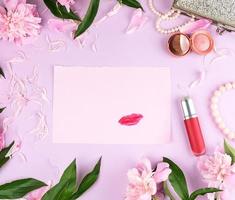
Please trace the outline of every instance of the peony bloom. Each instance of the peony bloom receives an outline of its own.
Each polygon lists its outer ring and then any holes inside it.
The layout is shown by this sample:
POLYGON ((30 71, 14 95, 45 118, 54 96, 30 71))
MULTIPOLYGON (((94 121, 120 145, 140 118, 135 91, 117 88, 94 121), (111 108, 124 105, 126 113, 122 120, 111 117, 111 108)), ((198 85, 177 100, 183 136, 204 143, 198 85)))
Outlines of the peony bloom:
POLYGON ((40 27, 41 20, 36 9, 36 6, 31 4, 27 4, 25 0, 4 0, 4 4, 5 8, 1 6, 0 7, 0 39, 2 39, 16 42, 17 43, 21 43, 22 45, 23 40, 25 40, 35 36, 39 35, 41 26, 40 27))
POLYGON ((125 200, 151 200, 153 195, 154 196, 158 196, 162 198, 163 194, 158 192, 158 184, 162 182, 163 181, 167 180, 170 173, 169 165, 165 163, 159 163, 159 164, 155 173, 154 171, 153 173, 150 161, 147 159, 143 159, 141 163, 138 164, 136 168, 129 170, 127 175, 128 177, 129 183, 127 189, 126 196, 125 200))
POLYGON ((230 156, 221 152, 217 151, 211 156, 203 156, 199 158, 198 163, 198 168, 204 178, 205 179, 209 182, 221 182, 227 177, 235 173, 235 165, 232 165, 232 160, 230 156))
POLYGON ((70 11, 70 6, 74 4, 76 2, 73 0, 58 0, 58 1, 61 5, 65 6, 68 12, 70 11))

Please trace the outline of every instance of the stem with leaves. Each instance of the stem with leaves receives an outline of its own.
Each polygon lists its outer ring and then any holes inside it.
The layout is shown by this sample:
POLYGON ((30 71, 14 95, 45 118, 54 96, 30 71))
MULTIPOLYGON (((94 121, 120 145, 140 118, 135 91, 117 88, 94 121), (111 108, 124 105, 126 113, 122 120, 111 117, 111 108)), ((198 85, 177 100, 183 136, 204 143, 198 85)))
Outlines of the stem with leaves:
MULTIPOLYGON (((100 1, 101 0, 90 0, 89 6, 85 15, 83 19, 80 18, 76 13, 71 10, 68 11, 65 6, 61 5, 57 0, 43 0, 45 4, 54 16, 63 19, 75 20, 73 21, 77 24, 78 24, 77 30, 76 30, 74 35, 74 39, 78 37, 82 34, 91 26, 94 21, 99 9, 100 1)), ((119 3, 133 8, 139 8, 143 9, 142 5, 136 0, 117 0, 119 3)))
POLYGON ((97 180, 99 176, 101 164, 101 157, 99 160, 91 172, 90 172, 84 177, 79 185, 77 183, 76 160, 73 161, 67 168, 64 172, 59 182, 53 187, 48 191, 45 194, 42 198, 42 200, 70 200, 74 200, 78 198, 87 191, 90 187, 94 185, 94 184, 97 180))
MULTIPOLYGON (((25 179, 21 179, 17 180, 1 185, 0 186, 0 199, 16 199, 24 197, 28 193, 40 188, 46 186, 46 184, 38 180, 32 178, 29 178, 25 179)), ((8 154, 14 145, 14 142, 12 142, 9 146, 5 148, 0 151, 0 168, 1 168, 8 162, 10 158, 8 154)))
MULTIPOLYGON (((171 184, 175 192, 177 193, 181 200, 195 200, 198 196, 202 196, 206 194, 211 193, 220 192, 221 190, 217 188, 201 188, 195 191, 190 194, 189 193, 187 184, 186 179, 183 172, 180 168, 180 167, 176 165, 173 161, 169 159, 164 157, 163 160, 165 162, 169 164, 170 168, 172 171, 170 175, 169 176, 169 181, 171 184)), ((171 200, 175 200, 174 199, 172 195, 168 193, 168 186, 166 191, 166 193, 169 197, 171 200)))

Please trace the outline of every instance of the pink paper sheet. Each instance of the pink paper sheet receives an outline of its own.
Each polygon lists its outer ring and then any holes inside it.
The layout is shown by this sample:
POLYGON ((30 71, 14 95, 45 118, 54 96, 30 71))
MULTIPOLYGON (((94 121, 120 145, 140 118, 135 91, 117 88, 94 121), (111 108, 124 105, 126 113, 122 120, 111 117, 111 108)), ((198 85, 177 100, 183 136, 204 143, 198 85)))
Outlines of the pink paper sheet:
POLYGON ((171 138, 171 126, 170 118, 171 104, 170 99, 171 89, 170 72, 169 68, 139 67, 68 67, 54 66, 54 82, 53 127, 53 142, 58 143, 77 143, 100 144, 157 144, 169 142, 171 138), (135 125, 131 126, 123 126, 118 122, 122 117, 134 113, 143 115, 143 119, 135 125))

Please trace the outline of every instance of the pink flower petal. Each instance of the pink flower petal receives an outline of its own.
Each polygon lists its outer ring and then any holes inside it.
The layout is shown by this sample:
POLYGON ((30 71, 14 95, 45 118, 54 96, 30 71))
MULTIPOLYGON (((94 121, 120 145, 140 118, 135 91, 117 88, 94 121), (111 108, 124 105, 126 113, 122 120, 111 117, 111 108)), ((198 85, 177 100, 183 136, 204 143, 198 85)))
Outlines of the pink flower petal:
POLYGON ((132 33, 139 29, 145 24, 148 19, 148 17, 144 15, 143 11, 140 9, 136 9, 133 14, 130 22, 126 31, 127 35, 128 34, 132 33))
POLYGON ((204 70, 199 72, 199 77, 197 79, 190 83, 189 88, 193 88, 201 84, 201 82, 205 80, 206 78, 206 71, 204 70))
POLYGON ((5 146, 5 133, 1 131, 0 136, 0 150, 2 150, 5 146))
POLYGON ((143 158, 140 163, 137 164, 137 168, 140 172, 147 171, 148 173, 152 173, 152 168, 150 160, 146 158, 143 158))
POLYGON ((0 15, 5 15, 6 13, 6 9, 4 7, 0 6, 0 15))
POLYGON ((223 184, 222 183, 222 188, 223 192, 221 192, 221 200, 234 200, 235 192, 235 186, 234 188, 235 182, 235 174, 233 175, 232 175, 228 177, 226 177, 223 184))
POLYGON ((57 0, 61 5, 65 6, 68 12, 70 11, 70 9, 71 5, 75 4, 75 1, 73 0, 57 0))
POLYGON ((179 30, 182 32, 185 33, 190 34, 200 29, 207 29, 212 23, 212 21, 205 19, 202 19, 198 20, 194 22, 190 23, 179 30))
POLYGON ((41 199, 46 192, 50 189, 52 185, 52 181, 51 181, 47 184, 48 186, 43 187, 32 192, 28 195, 27 200, 41 200, 41 199))
POLYGON ((49 28, 50 28, 57 31, 61 32, 65 32, 69 31, 70 32, 74 30, 75 30, 76 26, 77 26, 75 22, 74 24, 74 22, 69 20, 53 19, 49 19, 48 22, 49 28))
POLYGON ((6 7, 8 11, 14 11, 19 4, 24 3, 25 5, 26 1, 27 0, 4 0, 4 4, 6 7))
POLYGON ((158 164, 157 167, 156 171, 154 175, 154 178, 157 183, 160 183, 167 180, 171 172, 171 169, 169 168, 169 164, 164 162, 162 162, 158 164))
POLYGON ((117 14, 120 10, 122 6, 120 3, 119 3, 115 4, 115 5, 108 13, 95 23, 95 25, 97 25, 103 22, 110 17, 111 17, 117 14))

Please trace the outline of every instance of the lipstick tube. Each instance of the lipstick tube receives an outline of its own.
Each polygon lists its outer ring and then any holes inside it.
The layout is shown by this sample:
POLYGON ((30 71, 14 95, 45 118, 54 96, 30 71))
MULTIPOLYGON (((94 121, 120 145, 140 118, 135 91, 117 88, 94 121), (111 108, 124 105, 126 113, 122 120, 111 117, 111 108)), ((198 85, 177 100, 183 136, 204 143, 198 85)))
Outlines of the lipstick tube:
POLYGON ((186 130, 190 144, 192 151, 195 156, 199 156, 205 154, 206 151, 204 139, 202 133, 199 122, 198 118, 194 105, 193 100, 189 97, 184 97, 181 102, 181 104, 184 116, 184 122, 186 130))

